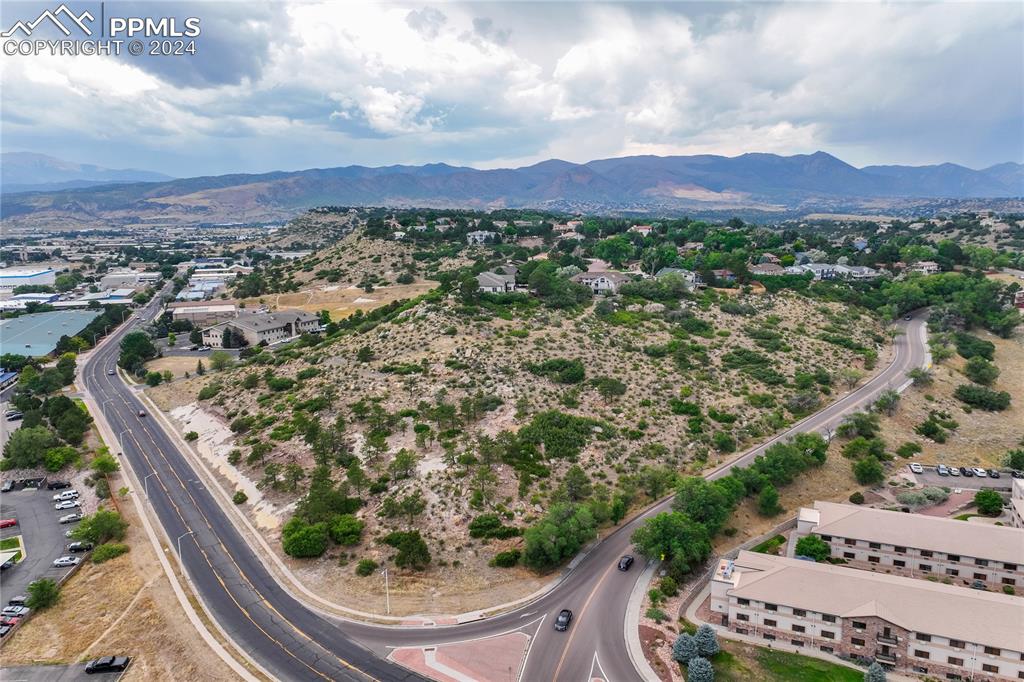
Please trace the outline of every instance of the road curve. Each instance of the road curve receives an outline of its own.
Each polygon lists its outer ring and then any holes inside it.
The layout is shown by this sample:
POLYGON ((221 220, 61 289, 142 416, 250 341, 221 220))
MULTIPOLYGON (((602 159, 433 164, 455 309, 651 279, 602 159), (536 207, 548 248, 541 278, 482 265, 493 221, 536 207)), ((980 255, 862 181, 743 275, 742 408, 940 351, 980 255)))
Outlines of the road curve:
MULTIPOLYGON (((505 614, 461 625, 423 628, 372 625, 319 615, 296 600, 272 576, 254 550, 244 540, 156 419, 137 416, 143 408, 131 387, 106 371, 116 366, 119 339, 135 325, 153 319, 160 307, 155 300, 95 351, 82 370, 82 387, 93 396, 114 432, 119 434, 126 459, 140 481, 146 481, 151 504, 172 543, 180 537, 183 560, 191 581, 218 622, 240 646, 277 678, 291 680, 415 680, 423 678, 384 660, 393 647, 434 644, 480 638, 520 629, 534 636, 520 680, 532 682, 599 678, 619 682, 642 679, 632 665, 625 646, 624 617, 628 597, 641 571, 620 572, 614 569, 618 557, 630 551, 630 535, 647 517, 670 508, 666 499, 610 534, 579 563, 567 579, 539 599, 505 614), (571 608, 577 616, 568 633, 554 632, 550 621, 561 608, 571 608)), ((772 444, 800 432, 833 430, 845 415, 868 407, 882 391, 902 385, 908 370, 924 365, 927 355, 922 318, 898 323, 905 333, 895 338, 895 356, 890 365, 867 383, 789 429, 706 475, 712 480, 746 464, 772 444)))

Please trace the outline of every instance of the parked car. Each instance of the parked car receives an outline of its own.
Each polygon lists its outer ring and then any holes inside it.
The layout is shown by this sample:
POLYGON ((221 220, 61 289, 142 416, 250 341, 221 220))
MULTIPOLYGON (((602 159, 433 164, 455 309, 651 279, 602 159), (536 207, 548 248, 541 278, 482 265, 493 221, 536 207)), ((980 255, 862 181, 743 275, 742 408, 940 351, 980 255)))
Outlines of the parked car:
POLYGON ((7 421, 20 421, 23 417, 23 413, 16 411, 7 412, 5 416, 7 421))
POLYGON ((75 529, 70 529, 65 532, 65 537, 70 539, 73 535, 75 529))
POLYGON ((573 617, 572 611, 568 609, 562 609, 559 613, 554 622, 554 629, 557 631, 566 631, 573 617))
POLYGON ((628 571, 634 562, 634 557, 631 555, 625 555, 620 558, 618 565, 618 570, 623 571, 628 571))
POLYGON ((1011 474, 1012 478, 1019 479, 1024 479, 1024 472, 1015 469, 1011 471, 1011 474))
POLYGON ((4 519, 0 520, 0 529, 4 528, 13 527, 17 525, 18 523, 17 519, 12 518, 10 519, 4 519))
POLYGON ((14 489, 15 482, 12 480, 8 480, 3 483, 2 489, 0 487, 0 492, 9 492, 14 489))
POLYGON ((950 466, 949 468, 948 466, 948 471, 949 475, 955 477, 959 477, 961 474, 959 469, 955 466, 950 466))
POLYGON ((52 499, 55 501, 62 501, 76 499, 80 496, 79 495, 78 490, 66 490, 60 493, 53 495, 52 499))
MULTIPOLYGON (((80 513, 73 513, 59 517, 59 523, 63 524, 72 523, 79 521, 84 516, 80 513)), ((72 531, 68 531, 69 534, 72 531)))
POLYGON ((936 469, 939 476, 949 476, 950 474, 949 469, 943 464, 939 464, 936 469))
POLYGON ((54 506, 55 510, 61 511, 59 510, 71 509, 76 508, 81 506, 78 500, 67 500, 56 503, 54 506))
POLYGON ((71 484, 70 482, 59 480, 54 480, 47 483, 47 488, 51 490, 59 490, 63 489, 70 488, 71 484))
POLYGON ((95 659, 86 664, 85 670, 86 674, 91 674, 109 672, 120 672, 126 670, 131 661, 130 657, 121 657, 107 656, 95 659))
POLYGON ((973 477, 974 475, 973 469, 966 467, 960 467, 959 470, 961 474, 965 477, 973 477))
POLYGON ((972 470, 973 474, 979 478, 988 476, 986 470, 980 467, 974 467, 972 470))
POLYGON ((995 478, 996 479, 1001 478, 1001 476, 1000 472, 996 469, 988 469, 987 472, 989 477, 991 478, 995 478))
POLYGON ((138 414, 138 417, 144 417, 146 416, 146 412, 143 410, 139 410, 137 414, 138 414))
POLYGON ((9 616, 0 616, 0 626, 5 626, 12 627, 23 619, 19 617, 9 616))
POLYGON ((918 463, 912 463, 908 466, 913 473, 920 474, 924 472, 923 466, 918 463))
POLYGON ((80 557, 67 556, 63 556, 53 561, 53 567, 69 567, 74 566, 80 563, 81 561, 80 557))
POLYGON ((0 615, 11 617, 25 617, 30 611, 29 607, 18 605, 11 605, 6 607, 5 607, 0 611, 0 615))
POLYGON ((2 564, 0 564, 0 571, 4 571, 12 568, 15 564, 14 558, 12 557, 2 564))
POLYGON ((116 370, 112 369, 108 369, 106 374, 112 376, 116 374, 116 370))
POLYGON ((983 580, 976 579, 972 581, 971 587, 972 589, 981 590, 986 590, 986 586, 983 580))
POLYGON ((67 545, 67 551, 74 553, 85 552, 89 551, 93 549, 93 544, 89 542, 74 542, 67 545))
POLYGON ((6 636, 10 631, 12 629, 11 626, 5 625, 0 625, 0 638, 2 638, 6 636))
POLYGON ((27 600, 27 597, 23 595, 21 595, 10 598, 8 604, 12 606, 24 606, 27 600))

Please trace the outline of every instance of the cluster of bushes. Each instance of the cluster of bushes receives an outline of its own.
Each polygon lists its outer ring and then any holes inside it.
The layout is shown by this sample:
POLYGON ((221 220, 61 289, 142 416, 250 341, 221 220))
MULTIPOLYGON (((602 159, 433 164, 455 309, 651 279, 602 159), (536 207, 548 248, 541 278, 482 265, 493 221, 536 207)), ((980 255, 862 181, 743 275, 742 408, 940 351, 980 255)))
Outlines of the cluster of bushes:
POLYGON ((925 421, 915 427, 915 432, 938 443, 946 443, 950 431, 957 429, 959 425, 957 421, 953 420, 948 413, 942 411, 932 410, 925 421))
POLYGON ((735 369, 768 385, 782 385, 786 383, 786 377, 774 369, 772 361, 766 356, 756 351, 743 348, 738 348, 723 354, 722 359, 722 365, 727 369, 735 369))
POLYGON ((900 504, 915 508, 936 504, 946 501, 949 497, 949 491, 939 487, 929 486, 920 490, 904 491, 897 494, 896 499, 900 504))
POLYGON ((319 465, 312 471, 310 489, 297 504, 295 514, 282 528, 282 545, 286 554, 298 558, 308 558, 320 556, 326 551, 330 539, 342 545, 353 545, 359 543, 365 525, 353 515, 363 505, 360 499, 347 496, 331 478, 329 466, 319 465))
POLYGON ((158 353, 157 349, 148 335, 141 332, 132 332, 123 337, 120 344, 120 353, 118 361, 118 365, 133 375, 142 376, 144 363, 157 357, 158 353))
POLYGON ((989 411, 1003 411, 1009 407, 1011 400, 1010 394, 1005 391, 996 391, 983 386, 967 384, 962 384, 955 389, 954 394, 956 398, 970 406, 989 411))
POLYGON ((49 397, 42 401, 35 397, 21 395, 15 402, 21 406, 30 408, 24 411, 22 426, 11 434, 3 450, 4 458, 0 465, 2 469, 46 467, 48 471, 55 472, 77 459, 79 454, 74 446, 81 445, 92 421, 91 416, 74 401, 63 395, 49 397))
POLYGON ((505 539, 518 536, 522 534, 522 528, 511 526, 505 526, 497 514, 490 513, 480 515, 474 518, 470 523, 468 527, 470 537, 474 538, 497 539, 505 539))
POLYGON ((567 359, 555 358, 539 363, 530 363, 526 365, 527 370, 536 375, 549 378, 557 383, 566 384, 576 384, 582 382, 585 378, 585 370, 582 362, 577 359, 567 359))

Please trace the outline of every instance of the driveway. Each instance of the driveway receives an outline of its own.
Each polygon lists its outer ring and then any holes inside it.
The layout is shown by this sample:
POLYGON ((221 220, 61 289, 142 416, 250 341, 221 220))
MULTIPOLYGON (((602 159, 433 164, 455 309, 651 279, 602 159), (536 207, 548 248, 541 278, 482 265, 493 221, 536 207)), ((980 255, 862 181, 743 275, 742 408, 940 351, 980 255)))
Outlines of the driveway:
POLYGON ((920 474, 910 473, 919 485, 926 486, 934 486, 975 490, 987 488, 1003 492, 1010 492, 1012 478, 1008 472, 1004 472, 1000 478, 996 479, 988 477, 983 478, 975 477, 964 477, 940 476, 934 467, 924 465, 924 472, 920 474))
MULTIPOLYGON (((0 500, 0 518, 17 518, 18 526, 1 530, 0 537, 5 538, 21 535, 26 557, 19 563, 0 574, 0 590, 6 598, 25 594, 30 582, 45 577, 57 580, 71 569, 67 568, 53 568, 52 561, 66 554, 66 544, 72 541, 65 537, 65 531, 74 528, 76 524, 61 524, 57 521, 61 515, 71 513, 76 510, 55 511, 53 507, 52 495, 56 492, 44 488, 39 490, 31 489, 15 490, 4 494, 0 500)), ((12 678, 4 677, 5 682, 12 678)))

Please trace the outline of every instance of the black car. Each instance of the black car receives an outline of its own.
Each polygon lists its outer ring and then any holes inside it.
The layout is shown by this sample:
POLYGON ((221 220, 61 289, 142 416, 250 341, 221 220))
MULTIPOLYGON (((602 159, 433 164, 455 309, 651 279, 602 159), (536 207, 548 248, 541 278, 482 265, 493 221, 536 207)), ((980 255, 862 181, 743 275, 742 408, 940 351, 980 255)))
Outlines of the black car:
POLYGON ((554 629, 557 631, 566 631, 573 617, 573 613, 568 609, 562 609, 559 613, 554 622, 554 629))
POLYGON ((51 490, 57 490, 69 488, 71 487, 71 483, 66 481, 55 480, 51 481, 47 484, 47 488, 51 490))
POLYGON ((107 656, 90 661, 86 666, 84 671, 88 674, 111 672, 118 672, 126 670, 131 661, 130 657, 121 657, 107 656))
POLYGON ((989 477, 991 478, 995 478, 996 479, 1001 478, 1001 476, 1000 472, 996 469, 988 469, 987 472, 989 477))
POLYGON ((1024 472, 1017 470, 1012 470, 1011 473, 1012 478, 1019 479, 1024 479, 1024 472))
POLYGON ((634 557, 630 555, 625 555, 620 558, 618 565, 618 570, 623 571, 628 571, 633 563, 634 561, 634 557))
POLYGON ((23 413, 16 411, 7 412, 5 416, 7 421, 19 421, 23 419, 23 413))
POLYGON ((74 553, 87 552, 93 549, 93 544, 89 542, 74 542, 67 545, 67 551, 74 553))
POLYGON ((12 628, 10 625, 0 625, 0 638, 4 637, 9 633, 12 628))
POLYGON ((961 474, 965 477, 972 477, 975 475, 972 469, 967 467, 960 467, 959 470, 961 474))

